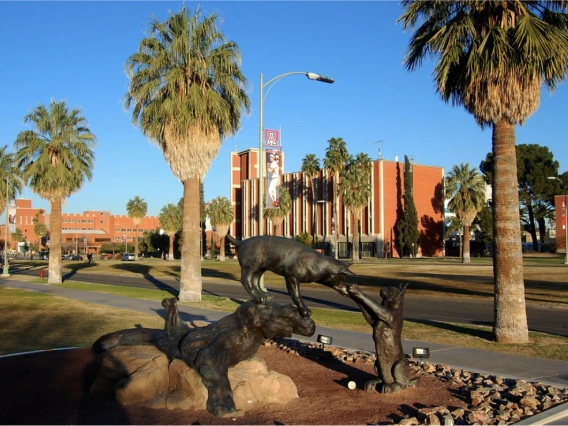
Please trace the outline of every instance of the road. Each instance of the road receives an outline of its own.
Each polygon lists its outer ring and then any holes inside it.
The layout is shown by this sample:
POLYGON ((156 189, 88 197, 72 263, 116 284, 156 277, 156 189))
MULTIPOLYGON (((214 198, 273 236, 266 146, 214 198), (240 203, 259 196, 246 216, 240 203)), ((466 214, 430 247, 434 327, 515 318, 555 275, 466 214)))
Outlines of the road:
MULTIPOLYGON (((425 297, 408 294, 405 296, 404 315, 405 320, 426 320, 465 324, 486 325, 491 325, 493 321, 493 299, 442 297, 425 297)), ((179 281, 175 278, 145 276, 137 277, 114 275, 91 274, 82 270, 66 274, 63 279, 127 286, 168 290, 179 290, 179 281)), ((548 306, 527 304, 527 314, 529 329, 568 337, 568 309, 560 309, 548 306)), ((339 309, 351 311, 360 311, 351 299, 341 296, 335 291, 326 287, 317 285, 301 287, 301 294, 308 307, 339 309)), ((249 296, 238 281, 210 278, 203 278, 203 293, 206 294, 242 300, 248 300, 249 296)), ((275 301, 282 303, 292 302, 284 285, 266 285, 269 292, 274 295, 275 301)), ((12 268, 11 272, 17 274, 38 275, 37 269, 12 268)), ((370 294, 374 299, 381 300, 378 294, 370 294)))

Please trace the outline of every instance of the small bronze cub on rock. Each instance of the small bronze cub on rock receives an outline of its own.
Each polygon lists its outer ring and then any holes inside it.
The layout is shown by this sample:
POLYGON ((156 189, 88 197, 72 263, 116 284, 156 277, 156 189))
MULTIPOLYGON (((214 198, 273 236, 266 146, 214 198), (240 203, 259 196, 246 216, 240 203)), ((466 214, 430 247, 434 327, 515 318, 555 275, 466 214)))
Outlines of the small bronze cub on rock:
POLYGON ((377 358, 374 366, 379 379, 370 381, 365 384, 365 390, 369 392, 376 391, 378 384, 382 383, 380 393, 391 393, 416 384, 417 379, 410 380, 410 367, 403 350, 401 337, 403 321, 403 298, 407 284, 402 284, 398 287, 389 287, 381 289, 380 294, 383 303, 378 303, 363 292, 354 284, 346 284, 348 294, 358 305, 368 323, 372 326, 377 358))

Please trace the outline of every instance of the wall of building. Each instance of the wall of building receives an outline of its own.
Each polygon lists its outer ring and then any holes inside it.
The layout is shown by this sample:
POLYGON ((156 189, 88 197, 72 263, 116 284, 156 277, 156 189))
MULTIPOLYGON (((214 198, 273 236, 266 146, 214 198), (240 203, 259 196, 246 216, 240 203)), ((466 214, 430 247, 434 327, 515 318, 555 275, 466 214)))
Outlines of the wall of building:
MULTIPOLYGON (((376 257, 385 257, 385 244, 388 243, 395 247, 395 225, 403 207, 404 181, 404 163, 396 161, 376 160, 373 164, 371 180, 372 194, 367 207, 363 210, 361 220, 361 241, 374 243, 376 257)), ((312 182, 307 183, 301 172, 284 173, 281 177, 281 182, 289 191, 292 201, 292 210, 281 226, 281 234, 290 238, 305 232, 313 235, 312 222, 312 214, 315 203, 316 215, 316 234, 319 242, 333 243, 333 177, 325 170, 321 170, 315 180, 315 185, 312 191, 312 182)), ((418 214, 420 237, 420 254, 426 256, 443 256, 443 168, 439 167, 413 164, 413 194, 418 214)), ((256 160, 257 150, 247 150, 231 154, 231 164, 235 165, 231 180, 231 201, 235 209, 235 220, 231 228, 232 235, 242 238, 258 235, 258 180, 255 169, 253 177, 246 174, 252 170, 249 166, 249 159, 253 153, 256 160)), ((339 197, 337 225, 338 243, 350 243, 357 228, 356 221, 345 207, 339 197)), ((274 234, 273 227, 264 219, 265 234, 274 234)), ((398 253, 393 250, 394 257, 398 257, 398 253)))
MULTIPOLYGON (((159 216, 147 216, 142 219, 137 232, 133 220, 125 215, 114 215, 106 211, 85 211, 81 213, 62 213, 62 245, 71 247, 75 245, 80 253, 89 252, 98 253, 102 244, 109 242, 117 242, 122 243, 126 242, 134 248, 135 239, 137 235, 141 237, 145 231, 152 232, 159 228, 159 216)), ((16 199, 16 228, 21 230, 24 239, 30 243, 40 243, 41 237, 35 234, 33 219, 37 216, 40 223, 45 223, 49 230, 50 224, 50 214, 33 207, 30 199, 16 199)), ((1 226, 0 231, 0 239, 4 239, 5 233, 5 226, 1 226)), ((9 247, 15 248, 15 244, 11 240, 10 232, 8 232, 9 247)))

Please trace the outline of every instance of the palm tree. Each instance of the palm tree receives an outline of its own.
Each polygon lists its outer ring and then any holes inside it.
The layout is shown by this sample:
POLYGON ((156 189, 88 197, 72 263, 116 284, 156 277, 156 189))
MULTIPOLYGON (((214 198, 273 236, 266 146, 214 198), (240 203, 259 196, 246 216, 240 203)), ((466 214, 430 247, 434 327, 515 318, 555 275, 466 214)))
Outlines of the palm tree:
POLYGON ((324 160, 324 167, 330 171, 333 176, 333 222, 335 225, 333 232, 334 238, 334 246, 335 258, 338 259, 338 252, 337 248, 338 238, 338 196, 338 188, 340 173, 345 169, 346 165, 350 159, 350 156, 347 150, 345 141, 341 138, 331 138, 328 142, 328 146, 326 149, 326 154, 324 160))
POLYGON ((61 256, 62 202, 72 194, 80 190, 86 180, 91 180, 95 156, 93 150, 96 144, 96 139, 79 109, 69 109, 64 101, 57 102, 52 100, 48 108, 41 103, 29 114, 25 116, 24 122, 33 124, 36 130, 26 130, 18 134, 14 145, 17 150, 16 157, 23 179, 36 194, 50 202, 50 250, 48 284, 58 284, 62 282, 61 265, 61 256))
POLYGON ((470 169, 468 163, 464 164, 462 162, 459 166, 454 165, 446 177, 445 182, 445 187, 446 199, 449 200, 448 207, 456 216, 462 225, 464 230, 463 249, 463 254, 462 263, 471 263, 470 252, 470 227, 477 215, 483 208, 485 204, 485 182, 481 174, 479 174, 476 168, 470 169))
POLYGON ((48 234, 48 229, 46 224, 39 221, 39 215, 44 213, 43 209, 40 209, 38 213, 35 216, 32 221, 34 225, 34 233, 38 238, 40 243, 39 247, 43 241, 43 237, 48 234))
POLYGON ((278 207, 272 208, 268 208, 264 210, 264 215, 270 219, 273 225, 274 235, 282 236, 282 228, 281 226, 284 218, 288 216, 291 210, 292 200, 288 191, 285 185, 280 185, 278 191, 278 201, 279 199, 278 207))
POLYGON ((20 228, 16 228, 15 232, 11 233, 10 237, 11 241, 16 242, 16 256, 17 258, 18 250, 17 251, 18 244, 19 242, 24 241, 24 237, 20 228))
POLYGON ((239 128, 242 115, 250 110, 250 101, 246 92, 247 81, 240 69, 240 53, 236 43, 225 39, 224 35, 218 30, 218 16, 214 13, 202 18, 199 7, 191 17, 183 6, 179 13, 173 14, 162 23, 153 17, 150 28, 151 35, 141 41, 137 52, 129 57, 126 67, 130 80, 129 89, 125 99, 125 106, 132 109, 132 120, 146 136, 160 147, 174 175, 182 182, 184 205, 183 212, 181 274, 179 300, 197 302, 201 300, 202 283, 200 255, 200 228, 199 193, 200 184, 224 139, 233 136, 239 128))
POLYGON ((367 154, 363 153, 359 153, 356 158, 349 162, 344 172, 340 193, 344 204, 356 220, 357 224, 357 228, 354 233, 352 256, 352 262, 358 262, 360 257, 359 247, 361 238, 360 233, 360 222, 362 209, 367 206, 371 193, 371 186, 370 181, 372 166, 371 160, 367 154))
POLYGON ((178 206, 172 203, 168 203, 167 205, 162 208, 159 214, 160 226, 165 231, 169 238, 169 253, 168 260, 173 261, 174 259, 174 240, 176 232, 181 228, 182 224, 182 215, 180 210, 178 206))
POLYGON ((138 243, 139 245, 138 236, 139 226, 141 221, 146 215, 148 206, 144 199, 140 198, 139 196, 135 196, 133 199, 129 200, 126 206, 128 215, 133 221, 135 225, 136 229, 135 248, 135 259, 138 260, 138 243))
POLYGON ((17 194, 22 191, 23 184, 20 176, 19 175, 19 171, 15 166, 15 159, 13 153, 7 153, 7 145, 0 148, 0 180, 1 178, 0 187, 0 212, 3 212, 6 207, 6 196, 7 194, 9 199, 15 199, 17 194))
POLYGON ((215 227, 220 238, 220 261, 225 261, 225 237, 234 218, 233 208, 228 198, 224 197, 217 197, 210 202, 208 209, 208 215, 212 226, 215 227))
POLYGON ((315 180, 320 170, 320 161, 315 154, 307 154, 303 159, 301 168, 303 175, 309 183, 311 188, 312 198, 312 233, 313 243, 317 242, 316 241, 316 199, 314 191, 314 186, 315 180))
POLYGON ((410 40, 408 54, 404 61, 407 69, 413 70, 420 66, 424 58, 439 57, 434 73, 437 90, 444 101, 463 106, 482 127, 491 127, 495 172, 493 176, 494 235, 495 317, 493 329, 496 340, 503 343, 528 343, 528 333, 522 264, 521 238, 519 224, 519 202, 515 148, 515 124, 523 124, 538 108, 542 84, 552 90, 566 77, 568 58, 567 2, 537 1, 528 2, 519 0, 483 2, 473 0, 444 2, 419 2, 403 0, 404 13, 399 19, 405 29, 413 29, 420 24, 410 40))
POLYGON ((447 224, 445 233, 444 238, 447 239, 455 232, 457 232, 459 239, 459 257, 462 257, 463 238, 462 237, 463 230, 463 226, 460 220, 455 216, 450 216, 447 224))

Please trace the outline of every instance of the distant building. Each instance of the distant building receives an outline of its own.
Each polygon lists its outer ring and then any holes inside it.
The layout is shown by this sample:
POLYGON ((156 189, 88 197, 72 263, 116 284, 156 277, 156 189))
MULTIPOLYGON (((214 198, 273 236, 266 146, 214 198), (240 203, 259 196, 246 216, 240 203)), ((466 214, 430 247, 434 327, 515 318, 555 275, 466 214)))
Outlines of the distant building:
MULTIPOLYGON (((67 246, 81 253, 89 252, 98 253, 103 243, 114 242, 132 244, 133 249, 136 235, 136 227, 131 218, 126 215, 114 215, 106 211, 85 211, 79 214, 67 213, 62 213, 62 247, 67 246)), ((24 240, 30 243, 40 243, 41 238, 35 234, 33 219, 37 216, 40 223, 45 223, 48 229, 50 228, 50 214, 42 211, 42 209, 32 207, 31 199, 16 199, 16 228, 21 230, 24 240)), ((152 232, 160 228, 158 216, 147 216, 142 219, 137 233, 140 238, 145 231, 152 232)), ((5 225, 0 227, 0 239, 4 240, 5 232, 5 225)), ((15 248, 11 240, 10 232, 8 232, 9 247, 15 248)), ((19 247, 23 246, 23 242, 19 247)))
MULTIPOLYGON (((363 257, 385 257, 389 248, 393 248, 391 253, 395 258, 400 256, 396 250, 394 226, 397 220, 397 212, 402 207, 404 190, 404 163, 385 160, 374 160, 372 164, 371 186, 372 192, 368 205, 362 212, 361 225, 361 253, 363 257)), ((325 170, 321 170, 317 176, 314 189, 315 199, 313 201, 311 183, 308 186, 302 172, 284 173, 280 178, 282 183, 289 191, 292 201, 292 210, 282 225, 282 235, 292 237, 306 232, 310 234, 315 230, 319 245, 327 255, 333 255, 333 226, 332 222, 333 210, 333 177, 325 170), (314 203, 316 211, 316 228, 312 230, 312 214, 314 203)), ((414 202, 418 213, 420 237, 418 254, 426 256, 443 256, 443 183, 444 169, 440 167, 412 164, 414 202)), ((259 224, 258 217, 258 149, 248 149, 243 151, 231 153, 231 187, 230 200, 234 209, 235 219, 230 228, 230 233, 240 239, 258 235, 259 224)), ((338 226, 338 257, 350 257, 351 243, 357 225, 341 201, 340 196, 338 226)), ((267 218, 263 218, 265 234, 272 234, 272 227, 267 218)))

